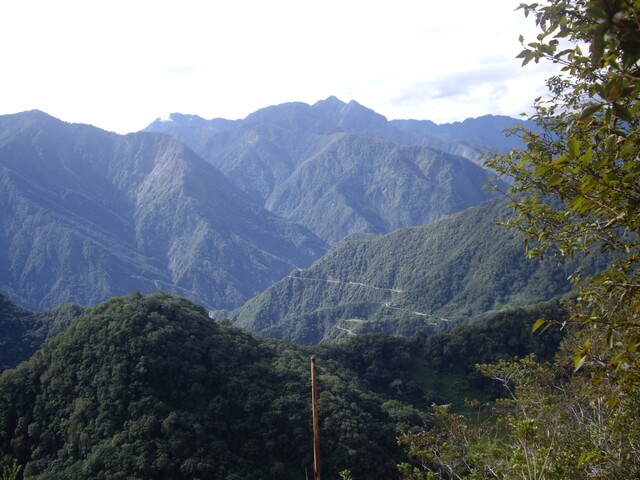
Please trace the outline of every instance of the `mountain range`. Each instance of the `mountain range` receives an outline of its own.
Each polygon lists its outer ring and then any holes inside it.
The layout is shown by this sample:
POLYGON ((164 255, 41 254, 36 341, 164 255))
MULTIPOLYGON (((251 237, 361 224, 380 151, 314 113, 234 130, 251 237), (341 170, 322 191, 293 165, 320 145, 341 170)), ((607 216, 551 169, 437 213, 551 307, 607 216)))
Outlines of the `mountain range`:
MULTIPOLYGON (((155 121, 146 131, 121 136, 86 125, 64 123, 38 110, 0 117, 0 200, 4 208, 0 216, 0 293, 24 307, 38 310, 73 301, 87 306, 135 290, 146 292, 163 290, 193 298, 211 310, 234 309, 298 268, 305 268, 325 253, 327 247, 354 233, 387 233, 401 227, 421 225, 477 204, 489 198, 481 189, 487 172, 470 160, 409 142, 428 143, 427 124, 395 123, 353 101, 346 104, 333 97, 312 105, 293 103, 264 108, 242 120, 207 119, 186 115, 173 115, 168 122, 155 121)), ((469 138, 481 138, 474 129, 469 138)))
MULTIPOLYGON (((530 129, 537 128, 534 122, 497 115, 487 115, 451 123, 437 124, 429 120, 390 120, 353 100, 346 103, 333 96, 310 105, 300 102, 292 102, 263 108, 240 120, 230 120, 219 118, 208 120, 198 116, 173 113, 164 119, 158 119, 148 126, 146 130, 162 131, 182 140, 200 153, 206 153, 217 140, 211 140, 223 132, 268 125, 291 131, 306 131, 323 136, 341 132, 362 133, 402 144, 427 146, 475 161, 485 151, 506 151, 523 145, 517 136, 506 135, 505 131, 520 125, 530 129)), ((225 141, 223 134, 220 140, 225 141)))
POLYGON ((194 298, 210 307, 233 307, 259 292, 297 267, 309 264, 326 250, 324 243, 303 227, 275 215, 250 200, 218 171, 183 144, 166 135, 146 132, 120 136, 90 126, 64 123, 37 110, 0 118, 0 203, 4 206, 0 218, 0 291, 21 305, 30 308, 44 308, 70 302, 89 305, 134 290, 149 292, 160 289, 194 298))
POLYGON ((205 120, 199 117, 172 114, 168 120, 156 120, 145 130, 167 133, 184 142, 226 175, 235 185, 271 211, 305 226, 331 245, 354 233, 387 233, 397 228, 420 225, 475 205, 488 198, 482 189, 489 174, 471 160, 448 154, 431 146, 468 153, 474 161, 480 148, 504 149, 517 144, 518 140, 503 136, 500 130, 517 124, 516 120, 505 117, 489 117, 443 127, 441 132, 433 122, 393 122, 354 101, 345 104, 333 96, 313 105, 297 102, 263 108, 242 120, 230 121, 222 119, 205 120))
MULTIPOLYGON (((530 334, 539 317, 563 323, 569 315, 563 303, 573 272, 595 273, 611 260, 606 253, 543 261, 527 259, 519 232, 498 225, 514 215, 510 199, 482 192, 487 172, 478 163, 478 148, 508 149, 520 140, 499 136, 498 130, 514 126, 517 120, 492 116, 446 125, 414 120, 391 121, 359 104, 330 97, 313 105, 293 103, 264 108, 241 120, 213 119, 177 114, 140 132, 120 136, 88 125, 68 124, 39 111, 0 116, 0 310, 0 477, 46 480, 100 478, 298 479, 309 476, 313 459, 309 357, 317 359, 324 478, 397 478, 430 459, 413 457, 411 444, 403 444, 403 433, 438 441, 435 417, 421 413, 426 405, 450 405, 455 411, 483 405, 501 395, 492 381, 479 375, 476 365, 533 354, 543 363, 555 356, 566 329, 549 329, 544 336, 530 334)), ((504 402, 498 411, 476 410, 492 424, 502 420, 504 402)))

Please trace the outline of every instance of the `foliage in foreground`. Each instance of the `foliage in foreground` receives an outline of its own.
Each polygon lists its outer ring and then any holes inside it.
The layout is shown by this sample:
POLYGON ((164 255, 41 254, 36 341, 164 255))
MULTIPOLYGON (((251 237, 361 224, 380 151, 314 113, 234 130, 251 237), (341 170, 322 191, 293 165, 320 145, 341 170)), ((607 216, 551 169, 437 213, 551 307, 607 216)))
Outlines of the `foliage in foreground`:
MULTIPOLYGON (((509 192, 518 217, 507 224, 524 232, 528 256, 543 257, 548 251, 565 257, 604 249, 614 252, 616 258, 598 275, 584 276, 577 272, 574 278, 575 299, 569 323, 576 327, 566 340, 563 352, 550 364, 538 363, 532 358, 479 367, 482 372, 500 381, 512 396, 488 425, 478 425, 442 406, 433 408, 440 427, 401 438, 420 466, 404 464, 400 467, 405 479, 439 478, 448 479, 621 479, 640 478, 640 431, 637 420, 640 413, 640 251, 639 244, 640 223, 640 2, 627 0, 551 0, 543 4, 523 4, 519 7, 534 17, 541 32, 520 54, 524 64, 546 58, 563 66, 562 74, 548 80, 551 98, 536 100, 534 119, 541 131, 519 131, 528 149, 490 158, 487 166, 515 180, 509 192)), ((551 328, 555 322, 540 320, 533 330, 551 328)))
POLYGON ((3 465, 1 473, 0 480, 16 480, 20 472, 21 468, 16 461, 11 465, 3 465))
POLYGON ((515 180, 510 193, 518 218, 508 224, 525 233, 528 256, 542 256, 549 251, 562 257, 602 249, 615 252, 617 259, 598 275, 582 276, 579 271, 574 277, 577 300, 572 318, 575 323, 583 324, 591 332, 587 338, 604 336, 610 347, 604 356, 593 354, 587 341, 580 350, 576 365, 591 361, 610 371, 612 366, 631 386, 638 387, 638 347, 640 343, 640 250, 638 241, 640 230, 640 91, 640 3, 627 0, 553 0, 545 4, 520 5, 526 14, 534 16, 541 32, 536 42, 529 43, 520 55, 525 64, 531 60, 548 59, 563 66, 562 73, 548 80, 550 99, 537 99, 533 118, 540 127, 540 132, 520 131, 528 149, 488 159, 487 165, 515 180), (583 53, 582 48, 586 43, 590 53, 583 53))
POLYGON ((489 408, 476 405, 475 414, 468 411, 463 414, 453 411, 449 405, 433 406, 431 412, 434 426, 419 433, 403 434, 399 440, 416 462, 412 465, 406 463, 399 466, 405 479, 566 479, 630 479, 640 477, 640 427, 636 421, 640 412, 639 396, 625 396, 614 405, 607 401, 612 385, 610 379, 593 384, 587 372, 572 375, 574 339, 569 342, 554 363, 538 363, 533 355, 517 361, 501 361, 496 364, 478 366, 483 373, 500 382, 509 394, 508 398, 497 402, 489 408))

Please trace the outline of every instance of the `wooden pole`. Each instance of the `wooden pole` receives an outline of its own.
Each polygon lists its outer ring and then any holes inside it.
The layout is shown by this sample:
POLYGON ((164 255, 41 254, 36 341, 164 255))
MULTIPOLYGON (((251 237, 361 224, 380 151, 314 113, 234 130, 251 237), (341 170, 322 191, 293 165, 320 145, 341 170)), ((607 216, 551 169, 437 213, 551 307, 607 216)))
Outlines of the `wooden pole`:
POLYGON ((311 372, 312 394, 313 429, 314 445, 314 480, 320 480, 320 451, 319 428, 318 403, 317 378, 316 375, 316 361, 315 356, 311 356, 311 372))

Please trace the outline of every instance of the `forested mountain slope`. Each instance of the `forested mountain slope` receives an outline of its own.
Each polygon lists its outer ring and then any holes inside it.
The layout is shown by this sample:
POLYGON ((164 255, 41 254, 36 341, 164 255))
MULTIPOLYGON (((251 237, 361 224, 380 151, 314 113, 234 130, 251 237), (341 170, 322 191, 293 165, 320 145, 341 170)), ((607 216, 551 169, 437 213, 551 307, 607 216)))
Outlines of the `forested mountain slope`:
POLYGON ((360 134, 336 134, 323 148, 303 163, 284 181, 277 186, 266 201, 266 208, 305 226, 333 245, 352 233, 387 233, 401 227, 421 225, 478 204, 488 199, 489 195, 481 187, 486 180, 487 172, 464 159, 422 147, 401 145, 360 134))
MULTIPOLYGON (((217 119, 208 121, 199 117, 172 114, 171 119, 153 122, 146 130, 167 133, 186 143, 225 174, 233 182, 249 195, 272 211, 302 224, 331 244, 352 233, 387 233, 399 227, 420 225, 479 203, 488 197, 481 191, 487 175, 483 169, 467 159, 453 156, 427 146, 435 143, 440 148, 455 151, 457 147, 446 144, 447 140, 426 131, 423 126, 403 123, 397 128, 383 116, 353 101, 347 104, 332 96, 311 106, 300 102, 273 106, 262 109, 241 120, 232 121, 217 119)), ((507 145, 500 130, 488 128, 484 136, 474 133, 466 149, 474 149, 479 145, 472 142, 486 142, 488 147, 507 145)), ((455 141, 466 136, 460 132, 455 141)))
MULTIPOLYGON (((203 308, 183 299, 159 293, 147 297, 136 294, 109 300, 73 321, 69 328, 51 340, 28 361, 0 375, 0 464, 9 465, 15 459, 24 469, 24 477, 41 479, 138 478, 262 479, 267 478, 300 479, 312 470, 312 441, 310 411, 309 352, 287 344, 262 340, 238 329, 211 322, 203 308)), ((413 409, 393 402, 385 405, 385 398, 371 392, 357 376, 323 354, 319 362, 323 468, 326 478, 338 478, 337 471, 348 468, 360 478, 396 478, 395 464, 403 457, 396 443, 397 426, 419 421, 413 409)))
POLYGON ((48 339, 66 328, 72 319, 82 314, 84 310, 81 306, 71 304, 58 306, 50 310, 39 312, 28 311, 16 305, 0 294, 0 371, 14 367, 19 363, 27 359, 48 339))
POLYGON ((506 219, 511 214, 507 200, 500 198, 422 227, 402 229, 380 237, 357 237, 343 241, 308 269, 296 271, 234 311, 214 313, 220 316, 228 316, 233 323, 271 337, 286 339, 305 344, 314 344, 350 334, 377 331, 411 335, 418 327, 428 331, 440 330, 458 321, 465 321, 491 311, 537 303, 567 292, 570 287, 568 277, 579 265, 587 271, 593 271, 605 260, 601 256, 560 263, 554 257, 542 262, 525 258, 522 249, 522 239, 515 231, 496 225, 496 221, 506 219))
POLYGON ((137 290, 149 292, 161 289, 196 298, 205 305, 216 308, 237 306, 298 266, 309 264, 324 252, 324 244, 306 229, 274 215, 252 202, 219 172, 185 146, 169 136, 153 133, 140 133, 123 136, 106 132, 90 126, 67 124, 38 111, 0 117, 0 228, 0 291, 19 304, 31 308, 43 308, 68 302, 93 304, 115 295, 137 290))
MULTIPOLYGON (((25 478, 51 479, 120 478, 276 478, 297 479, 311 471, 311 442, 309 349, 282 342, 261 339, 233 327, 211 321, 202 308, 185 299, 161 293, 145 296, 133 293, 90 309, 18 367, 0 374, 0 465, 10 465, 15 459, 24 469, 25 478)), ((411 338, 374 334, 354 336, 342 343, 317 347, 323 478, 338 479, 338 472, 348 467, 354 476, 365 478, 397 478, 396 463, 407 460, 395 441, 398 434, 426 422, 418 410, 433 402, 461 404, 464 398, 490 399, 497 389, 475 372, 475 364, 535 352, 542 361, 550 358, 557 349, 560 331, 550 331, 545 337, 529 335, 531 324, 540 316, 562 320, 566 315, 556 302, 530 308, 511 310, 488 316, 486 322, 454 328, 450 333, 430 336, 419 334, 411 338)), ((4 301, 2 313, 8 308, 19 309, 4 301)))

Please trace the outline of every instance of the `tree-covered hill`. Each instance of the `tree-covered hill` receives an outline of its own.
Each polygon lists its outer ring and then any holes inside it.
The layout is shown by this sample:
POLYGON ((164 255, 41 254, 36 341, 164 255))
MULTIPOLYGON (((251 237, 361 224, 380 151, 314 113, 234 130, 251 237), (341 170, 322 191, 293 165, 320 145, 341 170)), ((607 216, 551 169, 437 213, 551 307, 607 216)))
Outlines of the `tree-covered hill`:
POLYGON ((0 117, 0 253, 0 289, 7 297, 28 308, 45 308, 68 302, 95 304, 112 296, 137 290, 150 292, 161 289, 192 297, 213 308, 237 306, 298 266, 309 264, 324 252, 324 244, 306 229, 274 215, 251 201, 219 172, 185 146, 169 136, 153 133, 117 135, 86 125, 66 124, 41 112, 34 111, 0 117))
MULTIPOLYGON (((303 478, 311 475, 312 458, 309 349, 283 342, 262 339, 229 325, 213 322, 204 309, 188 300, 162 293, 145 296, 137 293, 110 300, 74 319, 67 329, 51 339, 27 361, 0 374, 0 466, 19 462, 25 478, 37 480, 103 478, 214 479, 303 478)), ((529 336, 531 323, 541 315, 562 319, 564 314, 557 303, 489 316, 484 323, 458 327, 448 334, 407 338, 373 334, 355 336, 342 343, 317 347, 322 464, 323 478, 338 479, 340 470, 349 469, 355 478, 397 478, 396 463, 407 460, 396 442, 397 435, 425 422, 419 410, 434 400, 461 404, 462 398, 490 398, 494 389, 474 372, 474 363, 536 352, 542 360, 552 357, 560 337, 529 336)))
MULTIPOLYGON (((396 228, 423 224, 479 203, 487 198, 481 188, 486 180, 486 171, 471 161, 429 147, 433 144, 453 152, 457 148, 447 144, 446 137, 436 137, 417 126, 403 123, 397 128, 383 116, 355 102, 343 103, 334 96, 313 105, 296 102, 263 108, 242 120, 228 121, 217 119, 208 121, 198 117, 175 114, 170 119, 153 122, 146 130, 167 133, 184 142, 219 169, 233 182, 258 202, 273 212, 302 224, 332 245, 351 233, 387 233, 396 228)), ((462 150, 472 150, 486 141, 485 147, 507 147, 499 128, 477 126, 469 136, 470 142, 462 150)), ((513 125, 516 121, 510 118, 503 123, 513 125)), ((465 137, 464 129, 459 129, 459 138, 465 137)))
POLYGON ((517 232, 499 226, 495 223, 512 215, 505 199, 496 199, 455 215, 421 227, 402 229, 380 237, 357 237, 343 241, 308 269, 296 271, 234 311, 214 314, 229 317, 233 323, 264 335, 305 344, 314 344, 351 334, 373 331, 410 335, 419 327, 427 331, 446 329, 455 322, 468 320, 488 312, 534 304, 564 293, 570 290, 569 277, 579 265, 587 271, 595 271, 604 258, 596 256, 561 263, 552 258, 545 261, 527 259, 522 253, 522 239, 517 232))
MULTIPOLYGON (((287 344, 261 340, 238 329, 212 322, 203 308, 183 299, 159 293, 149 296, 135 294, 110 300, 88 311, 16 369, 5 371, 0 378, 0 464, 9 464, 16 459, 29 479, 146 478, 169 479, 270 478, 299 479, 309 472, 312 464, 310 404, 309 352, 287 344)), ((338 478, 337 472, 348 467, 360 478, 393 478, 400 452, 395 440, 402 415, 385 410, 383 399, 370 391, 352 372, 321 355, 319 364, 323 466, 327 478, 338 478)))

